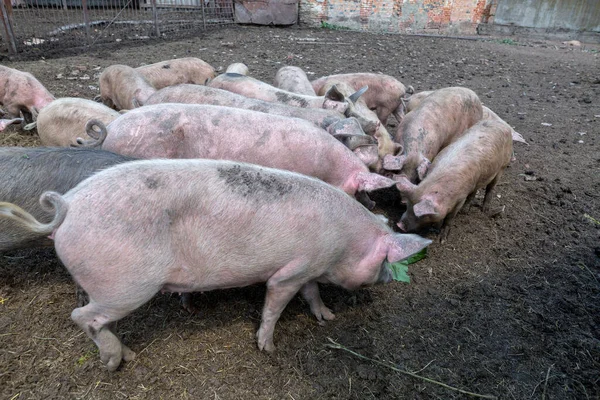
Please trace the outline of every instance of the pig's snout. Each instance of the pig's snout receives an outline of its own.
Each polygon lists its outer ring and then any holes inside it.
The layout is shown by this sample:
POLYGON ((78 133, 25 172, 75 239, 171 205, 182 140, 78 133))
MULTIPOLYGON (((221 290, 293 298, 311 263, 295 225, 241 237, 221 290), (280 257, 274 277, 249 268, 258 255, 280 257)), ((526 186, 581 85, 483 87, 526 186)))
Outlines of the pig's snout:
POLYGON ((376 282, 376 284, 385 284, 390 283, 393 279, 392 272, 389 267, 387 262, 384 262, 380 270, 378 278, 376 282))

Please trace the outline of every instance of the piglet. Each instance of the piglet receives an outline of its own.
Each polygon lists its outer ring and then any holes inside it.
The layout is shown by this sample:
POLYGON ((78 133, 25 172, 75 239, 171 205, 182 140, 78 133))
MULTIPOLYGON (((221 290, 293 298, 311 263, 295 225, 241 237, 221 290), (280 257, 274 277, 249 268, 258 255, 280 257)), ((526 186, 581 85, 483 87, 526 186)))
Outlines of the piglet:
POLYGON ((137 70, 125 65, 113 65, 106 68, 102 73, 99 79, 100 93, 100 98, 103 103, 109 107, 118 110, 127 110, 139 107, 145 103, 145 102, 156 90, 137 70))
POLYGON ((87 128, 89 136, 94 136, 93 127, 98 126, 102 132, 97 141, 85 145, 99 146, 103 149, 138 158, 196 158, 225 159, 251 163, 293 171, 318 178, 353 195, 358 191, 368 192, 395 185, 393 180, 370 172, 360 159, 330 134, 304 120, 227 107, 183 104, 158 104, 132 110, 118 118, 106 127, 98 121, 90 121, 87 128))
POLYGON ((399 177, 397 186, 401 193, 403 199, 407 204, 407 210, 402 216, 398 226, 403 232, 414 232, 433 225, 442 227, 440 239, 444 241, 448 234, 451 221, 464 205, 469 206, 479 188, 485 187, 486 191, 482 210, 487 211, 492 191, 511 159, 512 147, 511 127, 504 122, 491 120, 483 120, 473 126, 463 135, 439 153, 432 164, 426 176, 418 186, 413 184, 405 177, 399 177))
POLYGON ((388 75, 369 73, 349 73, 343 74, 332 75, 320 78, 311 82, 313 88, 318 95, 323 93, 323 88, 329 85, 333 82, 344 82, 356 90, 368 86, 370 89, 363 97, 369 109, 374 110, 382 124, 386 124, 390 114, 394 115, 399 123, 404 115, 404 108, 402 100, 406 93, 410 94, 414 91, 410 85, 407 89, 400 81, 388 75))
POLYGON ((49 105, 40 111, 37 121, 26 126, 24 130, 30 130, 37 126, 37 131, 41 141, 44 146, 68 146, 76 144, 78 136, 89 141, 90 137, 86 135, 86 124, 91 119, 96 119, 107 125, 122 114, 100 103, 90 100, 79 98, 61 98, 54 101, 49 105))
POLYGON ((21 122, 20 117, 22 112, 25 122, 29 123, 35 121, 40 110, 52 102, 55 98, 32 74, 3 66, 0 66, 0 105, 5 106, 9 119, 0 120, 0 131, 4 129, 11 124, 21 122))
POLYGON ((206 82, 215 77, 215 70, 210 64, 198 58, 192 57, 176 59, 163 61, 156 63, 139 67, 135 69, 148 83, 158 90, 165 87, 184 83, 205 85, 206 82))
POLYGON ((47 191, 41 198, 41 204, 56 211, 51 223, 43 224, 11 204, 0 204, 0 214, 11 214, 25 229, 53 236, 57 254, 78 284, 89 294, 90 303, 72 311, 71 318, 98 346, 100 358, 112 372, 124 361, 132 360, 136 355, 113 334, 112 324, 145 304, 159 291, 192 292, 238 287, 266 282, 267 291, 257 336, 258 349, 270 352, 274 350, 274 328, 287 303, 300 291, 318 320, 335 318, 333 314, 322 302, 317 283, 331 283, 351 290, 393 280, 389 264, 405 259, 429 245, 431 241, 418 236, 393 233, 386 223, 339 190, 316 179, 290 172, 223 160, 162 160, 132 162, 114 167, 94 175, 63 196, 47 191))
POLYGON ((399 126, 394 139, 402 146, 402 153, 398 156, 386 156, 383 161, 383 168, 387 170, 396 171, 398 175, 405 175, 413 183, 423 179, 431 162, 438 152, 462 134, 482 118, 482 107, 478 96, 470 89, 459 87, 452 87, 437 90, 423 99, 418 107, 406 115, 399 126))

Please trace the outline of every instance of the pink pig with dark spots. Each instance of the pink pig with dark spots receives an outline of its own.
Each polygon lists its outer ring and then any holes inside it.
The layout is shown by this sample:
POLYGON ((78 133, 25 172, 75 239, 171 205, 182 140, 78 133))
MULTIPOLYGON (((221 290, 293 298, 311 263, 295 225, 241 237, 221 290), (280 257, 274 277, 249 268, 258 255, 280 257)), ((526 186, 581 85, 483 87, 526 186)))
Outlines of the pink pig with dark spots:
MULTIPOLYGON (((239 287, 266 282, 267 289, 260 326, 256 334, 258 349, 274 351, 274 328, 289 301, 300 291, 318 320, 333 319, 334 315, 322 302, 317 283, 331 283, 351 290, 393 280, 389 264, 405 259, 429 245, 431 241, 418 236, 394 233, 386 223, 339 190, 316 179, 290 172, 223 160, 147 160, 123 164, 101 172, 86 180, 63 196, 47 191, 40 199, 44 205, 55 210, 54 220, 46 225, 25 214, 15 215, 25 228, 53 236, 57 254, 75 280, 89 295, 90 303, 72 311, 71 318, 98 346, 100 358, 111 372, 123 361, 132 360, 136 354, 120 341, 112 329, 114 323, 149 301, 158 291, 193 292, 239 287)), ((0 204, 0 214, 14 212, 14 205, 0 204)))
POLYGON ((203 85, 209 80, 214 78, 216 74, 214 68, 206 62, 198 58, 192 57, 176 59, 163 61, 156 63, 139 67, 134 69, 144 78, 157 90, 169 86, 186 83, 203 85))
MULTIPOLYGON (((393 180, 370 172, 363 162, 347 148, 330 134, 306 121, 258 112, 219 106, 178 104, 158 104, 132 110, 118 118, 106 127, 101 138, 91 146, 101 145, 102 149, 139 158, 201 158, 234 160, 293 171, 318 178, 335 186, 353 196, 358 190, 367 192, 395 185, 393 180)), ((88 128, 88 135, 93 136, 93 132, 88 128)))
POLYGON ((492 191, 511 159, 512 147, 511 127, 504 122, 491 120, 483 120, 473 126, 463 135, 441 151, 436 157, 427 174, 418 186, 413 184, 405 177, 398 178, 398 186, 403 199, 407 204, 407 210, 402 216, 398 225, 403 232, 414 232, 430 226, 442 227, 441 242, 445 240, 448 234, 451 221, 464 205, 469 206, 479 188, 486 188, 483 208, 486 212, 492 191))

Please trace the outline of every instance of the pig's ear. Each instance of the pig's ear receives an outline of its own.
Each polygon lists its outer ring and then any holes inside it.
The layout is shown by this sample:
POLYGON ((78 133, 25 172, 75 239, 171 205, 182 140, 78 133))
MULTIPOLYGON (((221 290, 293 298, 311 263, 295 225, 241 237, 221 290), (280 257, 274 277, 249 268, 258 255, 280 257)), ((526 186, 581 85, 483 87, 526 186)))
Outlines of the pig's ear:
POLYGON ((417 187, 417 186, 410 182, 408 178, 404 176, 399 176, 401 177, 396 178, 396 186, 399 191, 401 195, 403 205, 406 204, 406 200, 409 199, 412 194, 417 187))
POLYGON ((384 157, 383 162, 383 168, 386 170, 392 171, 396 171, 401 170, 403 166, 406 161, 406 156, 403 155, 399 156, 393 156, 388 154, 384 157))
POLYGON ((421 161, 418 167, 417 168, 418 177, 420 181, 424 179, 427 173, 428 169, 431 164, 430 160, 429 160, 421 154, 421 161))
POLYGON ((131 110, 119 110, 118 113, 122 115, 130 111, 131 110))
POLYGON ((337 85, 333 85, 325 94, 325 98, 328 99, 335 101, 342 102, 345 100, 345 96, 340 92, 336 86, 337 85))
POLYGON ((523 143, 528 144, 524 138, 521 134, 513 130, 512 131, 512 140, 515 142, 519 142, 523 143))
POLYGON ((390 179, 375 173, 360 172, 356 174, 355 179, 359 191, 364 191, 369 192, 380 189, 390 187, 395 185, 394 181, 390 179))
POLYGON ((434 203, 429 199, 425 199, 417 203, 413 207, 413 212, 417 218, 422 218, 426 216, 435 216, 439 214, 436 208, 434 203))
POLYGON ((362 95, 368 90, 368 86, 365 86, 363 87, 348 97, 348 100, 355 104, 361 95, 362 95))
POLYGON ((384 240, 388 246, 387 253, 387 262, 394 263, 403 260, 420 251, 432 243, 432 241, 415 234, 401 234, 396 233, 386 236, 384 240))
POLYGON ((376 144, 372 144, 368 145, 364 145, 358 146, 352 152, 368 167, 372 167, 377 163, 379 159, 378 154, 378 148, 376 144))
POLYGON ((394 142, 394 155, 396 155, 402 152, 403 150, 403 146, 401 144, 397 143, 394 142))

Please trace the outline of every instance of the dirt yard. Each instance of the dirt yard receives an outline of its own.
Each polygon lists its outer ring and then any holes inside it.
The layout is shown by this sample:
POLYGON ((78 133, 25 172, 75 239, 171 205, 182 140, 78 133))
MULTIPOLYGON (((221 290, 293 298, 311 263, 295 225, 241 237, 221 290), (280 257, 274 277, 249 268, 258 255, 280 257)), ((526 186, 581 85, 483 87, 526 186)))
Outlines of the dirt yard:
MULTIPOLYGON (((600 395, 600 54, 597 48, 566 48, 558 43, 503 40, 474 41, 365 34, 345 31, 233 27, 177 42, 118 48, 103 47, 81 56, 45 59, 29 54, 29 61, 11 61, 4 65, 32 72, 57 96, 97 96, 99 69, 116 63, 134 66, 175 57, 196 56, 223 70, 231 62, 246 62, 253 76, 271 82, 279 66, 294 65, 304 68, 312 77, 345 72, 379 72, 392 75, 419 91, 458 85, 468 87, 527 139, 531 145, 515 144, 515 160, 499 183, 492 207, 505 207, 501 215, 489 219, 477 205, 456 217, 447 243, 431 245, 428 258, 410 267, 411 284, 396 283, 352 292, 329 286, 321 288, 325 303, 336 313, 337 319, 320 327, 301 298, 294 299, 285 310, 275 332, 276 352, 271 355, 257 351, 255 340, 265 289, 261 286, 196 294, 195 303, 201 314, 192 316, 181 308, 177 295, 161 294, 118 324, 117 330, 125 344, 137 352, 137 358, 111 374, 102 367, 95 345, 69 318, 75 303, 74 285, 52 249, 23 251, 0 255, 0 398, 8 399, 74 398, 81 399, 248 399, 452 399, 466 396, 325 346, 330 338, 366 356, 467 391, 510 399, 599 399, 600 395)), ((0 144, 34 146, 40 142, 12 128, 0 136, 0 144)), ((397 218, 402 213, 395 193, 386 192, 374 197, 386 213, 397 218)))

